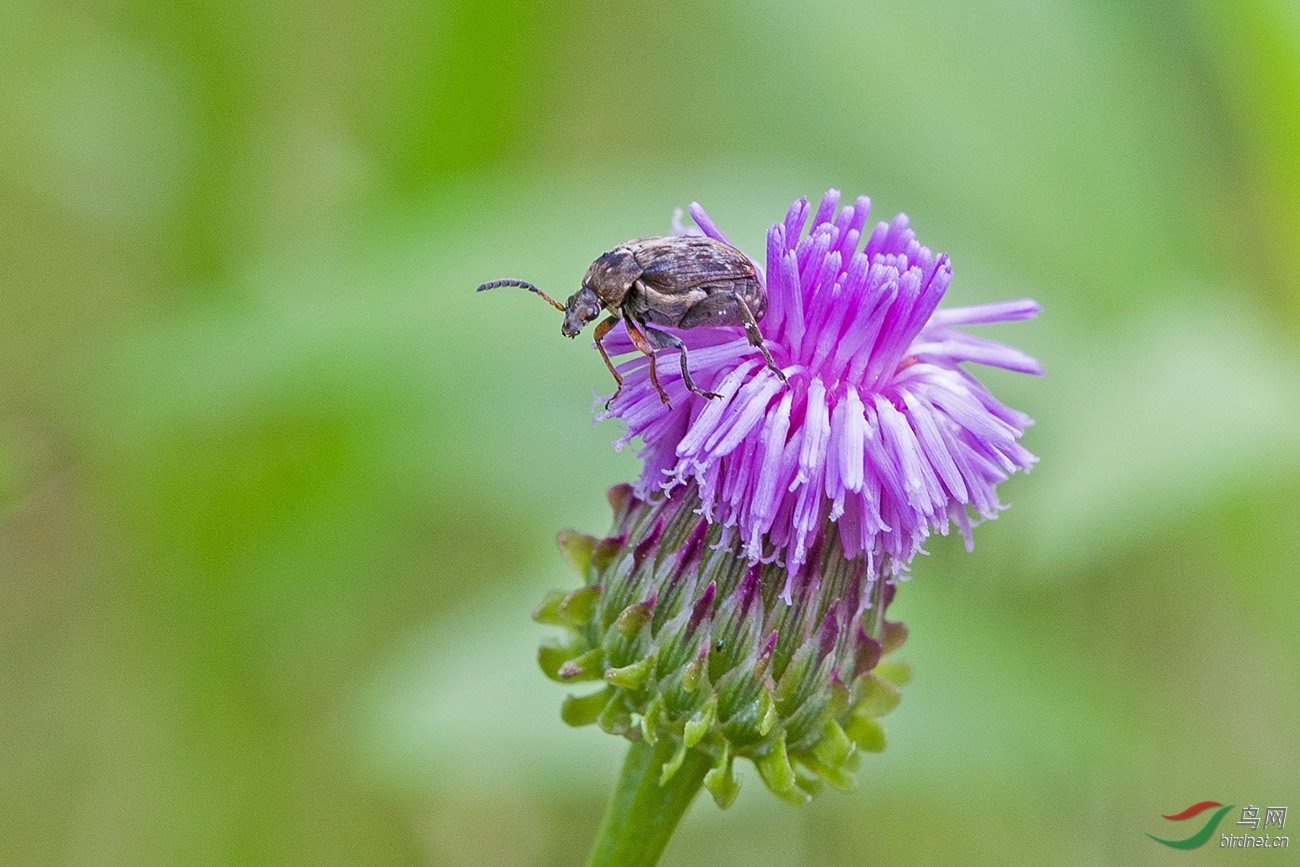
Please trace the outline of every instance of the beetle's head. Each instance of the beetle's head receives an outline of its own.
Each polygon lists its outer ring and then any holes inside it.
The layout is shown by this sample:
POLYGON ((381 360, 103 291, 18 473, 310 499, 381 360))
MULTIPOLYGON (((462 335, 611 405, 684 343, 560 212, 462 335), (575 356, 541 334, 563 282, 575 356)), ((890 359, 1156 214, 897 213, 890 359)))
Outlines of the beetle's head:
POLYGON ((569 297, 564 309, 565 315, 561 330, 563 335, 571 338, 576 337, 587 324, 600 316, 603 307, 599 295, 592 289, 584 285, 578 292, 569 297))

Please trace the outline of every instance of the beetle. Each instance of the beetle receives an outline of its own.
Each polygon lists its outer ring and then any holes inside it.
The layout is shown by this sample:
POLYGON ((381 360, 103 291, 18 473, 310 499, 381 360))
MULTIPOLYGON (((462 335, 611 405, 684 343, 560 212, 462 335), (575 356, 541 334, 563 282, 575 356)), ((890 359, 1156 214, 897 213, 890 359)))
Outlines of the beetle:
POLYGON ((636 349, 649 357, 649 376, 664 405, 670 402, 656 375, 655 350, 678 348, 683 381, 688 390, 707 399, 717 399, 718 394, 697 388, 689 372, 687 347, 675 336, 654 326, 685 328, 743 325, 749 342, 761 352, 769 369, 784 383, 789 381, 765 347, 758 323, 766 313, 767 297, 752 262, 739 250, 723 242, 703 236, 678 235, 640 238, 625 242, 598 258, 587 270, 579 290, 562 306, 534 285, 518 279, 495 280, 478 286, 477 292, 508 285, 531 290, 565 314, 560 333, 573 339, 605 310, 612 314, 595 328, 595 344, 618 387, 610 402, 621 393, 623 383, 602 342, 619 320, 625 321, 628 334, 636 349))

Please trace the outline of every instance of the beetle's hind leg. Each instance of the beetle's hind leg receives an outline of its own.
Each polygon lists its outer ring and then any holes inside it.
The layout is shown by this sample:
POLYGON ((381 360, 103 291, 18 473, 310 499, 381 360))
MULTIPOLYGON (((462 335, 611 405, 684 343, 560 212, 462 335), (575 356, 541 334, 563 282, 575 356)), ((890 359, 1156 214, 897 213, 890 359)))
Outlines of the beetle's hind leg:
POLYGON ((761 352, 769 369, 783 382, 788 382, 786 375, 775 363, 764 343, 757 321, 744 299, 734 291, 717 291, 692 306, 682 317, 677 327, 684 328, 743 325, 749 343, 761 352))
POLYGON ((681 370, 684 384, 691 392, 711 400, 721 397, 716 393, 699 389, 695 384, 689 372, 687 347, 680 339, 673 335, 644 324, 642 326, 650 343, 657 348, 667 348, 674 347, 680 350, 680 356, 681 370))
POLYGON ((761 351, 768 368, 772 370, 783 383, 788 383, 786 375, 775 363, 769 351, 764 344, 757 322, 744 299, 734 291, 725 296, 732 299, 738 307, 749 342, 761 351))

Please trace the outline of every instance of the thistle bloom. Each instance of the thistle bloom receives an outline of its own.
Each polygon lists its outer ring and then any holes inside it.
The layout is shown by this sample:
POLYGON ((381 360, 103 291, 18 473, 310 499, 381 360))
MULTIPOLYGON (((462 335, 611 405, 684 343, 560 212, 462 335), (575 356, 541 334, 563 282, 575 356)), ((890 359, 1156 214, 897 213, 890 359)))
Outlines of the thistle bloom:
MULTIPOLYGON (((1031 319, 1041 308, 1031 300, 936 310, 953 276, 948 258, 920 245, 902 213, 890 223, 879 222, 862 243, 870 204, 865 196, 835 213, 840 193, 831 189, 820 203, 807 236, 808 201, 800 198, 767 234, 767 315, 760 325, 767 347, 790 380, 785 388, 738 328, 709 328, 676 332, 689 349, 692 376, 700 386, 721 396, 711 402, 690 396, 674 363, 659 365, 659 378, 672 400, 666 408, 648 379, 649 359, 640 355, 619 365, 624 390, 598 418, 619 417, 628 429, 616 447, 641 437, 644 466, 635 490, 643 500, 692 481, 697 487, 703 515, 736 536, 750 561, 781 563, 794 575, 829 522, 836 522, 846 558, 866 557, 869 575, 885 570, 896 576, 922 547, 932 529, 944 534, 955 523, 971 548, 971 526, 1001 510, 994 487, 1017 470, 1028 470, 1037 459, 1017 442, 1031 419, 999 402, 960 363, 972 362, 1041 375, 1039 363, 1019 350, 955 330, 956 326, 1031 319)), ((701 207, 692 203, 691 214, 704 235, 729 243, 701 207)), ((633 350, 621 327, 605 341, 612 355, 633 350)))
MULTIPOLYGON (((691 375, 699 386, 720 395, 711 401, 688 392, 671 349, 659 351, 658 379, 672 401, 667 407, 650 379, 649 357, 639 354, 619 364, 624 388, 599 418, 619 418, 628 428, 618 446, 640 437, 644 464, 637 485, 613 488, 614 527, 603 540, 566 531, 560 544, 585 580, 580 589, 550 593, 533 616, 565 630, 565 638, 544 644, 538 658, 545 673, 564 683, 600 682, 600 689, 566 699, 561 716, 574 726, 593 723, 634 743, 591 864, 615 864, 628 846, 657 855, 667 837, 649 843, 624 829, 670 829, 701 784, 725 807, 737 796, 736 758, 752 760, 765 786, 783 799, 802 804, 825 783, 848 788, 860 753, 884 748, 884 731, 876 720, 896 705, 908 668, 883 657, 902 644, 907 630, 884 617, 899 577, 931 533, 957 526, 971 547, 971 527, 1001 510, 995 485, 1037 460, 1018 441, 1031 419, 997 401, 961 364, 970 362, 1041 374, 1037 361, 1012 348, 966 334, 955 327, 1032 318, 1041 308, 1030 300, 937 310, 952 275, 948 260, 918 243, 903 214, 865 235, 869 204, 865 197, 837 211, 838 191, 823 198, 806 236, 810 205, 801 198, 767 234, 767 269, 758 268, 769 302, 760 327, 768 350, 789 381, 782 383, 739 327, 703 327, 675 332, 688 349, 691 375)), ((603 342, 613 356, 635 351, 621 324, 603 342)), ((727 242, 698 204, 691 205, 697 232, 727 242)))

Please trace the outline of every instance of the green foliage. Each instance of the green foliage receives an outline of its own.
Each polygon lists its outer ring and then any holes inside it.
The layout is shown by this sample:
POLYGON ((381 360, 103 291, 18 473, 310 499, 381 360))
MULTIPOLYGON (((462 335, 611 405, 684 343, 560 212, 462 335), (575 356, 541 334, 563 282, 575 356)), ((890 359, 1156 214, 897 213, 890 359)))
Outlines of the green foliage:
MULTIPOLYGON (((633 455, 608 448, 618 430, 587 424, 593 389, 609 393, 608 372, 583 342, 560 341, 557 315, 528 293, 474 295, 481 280, 519 276, 563 297, 596 254, 625 239, 666 229, 673 209, 698 199, 735 241, 754 253, 791 199, 833 187, 873 194, 880 219, 902 209, 954 263, 953 305, 1033 295, 1047 311, 1014 339, 1049 369, 1039 382, 990 377, 992 389, 1039 420, 1025 440, 1043 463, 1000 489, 1011 509, 979 531, 975 556, 942 539, 897 596, 915 677, 855 795, 829 794, 798 814, 755 797, 687 816, 663 863, 963 863, 1131 863, 1147 859, 1158 817, 1198 799, 1286 804, 1300 773, 1297 645, 1300 379, 1300 166, 1294 152, 1300 36, 1282 4, 1025 4, 658 4, 160 3, 74 4, 19 0, 0 9, 0 861, 24 864, 572 864, 592 838, 617 757, 611 738, 566 727, 531 659, 542 632, 526 616, 545 588, 565 583, 566 561, 550 544, 557 527, 604 529, 604 489, 635 474, 633 455)), ((705 782, 717 798, 735 797, 730 771, 705 782)))

